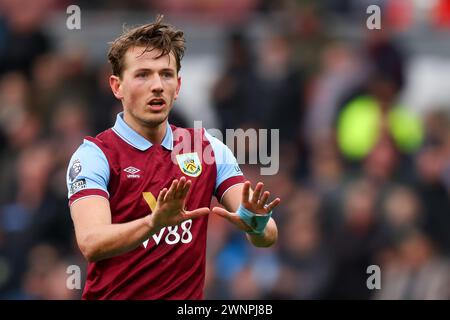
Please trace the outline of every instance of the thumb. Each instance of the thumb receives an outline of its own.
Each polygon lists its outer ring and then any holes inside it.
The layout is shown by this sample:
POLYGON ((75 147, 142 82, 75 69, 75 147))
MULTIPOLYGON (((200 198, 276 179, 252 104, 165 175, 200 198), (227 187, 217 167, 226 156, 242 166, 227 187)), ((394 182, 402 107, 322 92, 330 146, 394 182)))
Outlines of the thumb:
POLYGON ((219 207, 214 207, 212 210, 213 213, 219 215, 238 227, 240 230, 248 231, 252 229, 248 226, 247 226, 245 222, 241 220, 239 216, 236 213, 230 212, 223 208, 219 207))
POLYGON ((219 207, 214 207, 212 210, 213 213, 218 215, 229 220, 230 219, 232 214, 230 212, 223 208, 219 207))
POLYGON ((193 219, 207 215, 210 213, 210 209, 206 207, 201 208, 191 211, 189 211, 185 213, 185 220, 192 219, 193 219))

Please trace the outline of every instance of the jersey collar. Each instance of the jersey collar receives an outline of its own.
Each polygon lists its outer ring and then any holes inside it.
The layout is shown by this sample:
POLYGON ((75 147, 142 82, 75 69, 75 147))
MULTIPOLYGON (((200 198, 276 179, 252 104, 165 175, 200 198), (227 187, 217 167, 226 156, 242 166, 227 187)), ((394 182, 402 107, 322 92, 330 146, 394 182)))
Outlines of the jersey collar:
MULTIPOLYGON (((123 116, 123 112, 120 112, 117 116, 115 124, 112 129, 119 137, 127 143, 136 148, 142 151, 149 149, 153 144, 134 130, 124 121, 123 116)), ((168 150, 173 150, 173 138, 172 129, 167 121, 166 133, 162 142, 161 145, 168 150)))

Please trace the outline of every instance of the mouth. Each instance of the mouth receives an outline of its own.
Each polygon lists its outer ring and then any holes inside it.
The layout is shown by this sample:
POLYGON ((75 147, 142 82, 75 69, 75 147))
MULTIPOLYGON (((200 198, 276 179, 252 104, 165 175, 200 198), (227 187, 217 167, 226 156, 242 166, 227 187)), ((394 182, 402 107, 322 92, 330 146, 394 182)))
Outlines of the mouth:
POLYGON ((152 98, 147 104, 152 111, 159 111, 163 109, 166 105, 165 100, 161 98, 152 98))

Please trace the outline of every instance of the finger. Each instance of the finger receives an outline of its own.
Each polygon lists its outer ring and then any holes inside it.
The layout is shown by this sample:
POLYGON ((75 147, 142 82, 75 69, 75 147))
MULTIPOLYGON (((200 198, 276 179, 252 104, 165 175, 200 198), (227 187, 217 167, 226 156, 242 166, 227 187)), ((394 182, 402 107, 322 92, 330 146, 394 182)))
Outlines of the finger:
POLYGON ((272 211, 276 206, 278 206, 281 201, 280 198, 277 198, 274 200, 266 207, 267 211, 268 212, 272 211))
POLYGON ((174 179, 164 199, 166 201, 172 200, 173 199, 175 190, 178 183, 178 180, 176 179, 174 179))
POLYGON ((231 218, 231 213, 225 209, 220 207, 215 207, 212 209, 212 213, 216 214, 228 220, 232 219, 231 218))
POLYGON ((202 207, 204 208, 199 208, 192 211, 188 211, 185 213, 184 220, 193 219, 201 217, 209 214, 211 210, 208 208, 206 207, 202 207))
POLYGON ((239 216, 235 213, 230 212, 223 208, 219 207, 215 207, 212 209, 212 213, 216 214, 224 218, 235 225, 242 230, 246 231, 250 231, 251 227, 247 225, 244 221, 241 220, 239 216))
POLYGON ((185 199, 189 191, 192 184, 191 180, 188 180, 185 184, 182 191, 181 199, 185 199))
POLYGON ((250 186, 250 182, 248 181, 247 180, 244 184, 242 192, 242 203, 248 203, 249 201, 250 186))
POLYGON ((258 182, 253 193, 251 202, 257 204, 259 199, 260 198, 263 186, 264 186, 263 183, 259 182, 258 182))
POLYGON ((270 196, 270 192, 266 191, 265 191, 258 202, 258 206, 261 206, 259 207, 264 208, 265 205, 268 200, 269 196, 270 196))
POLYGON ((174 193, 174 197, 175 199, 179 199, 182 198, 183 191, 186 180, 186 178, 185 177, 181 177, 177 185, 176 189, 174 193))
POLYGON ((161 190, 158 196, 157 201, 158 202, 162 202, 164 200, 165 196, 166 195, 168 190, 166 189, 168 188, 165 188, 161 190))

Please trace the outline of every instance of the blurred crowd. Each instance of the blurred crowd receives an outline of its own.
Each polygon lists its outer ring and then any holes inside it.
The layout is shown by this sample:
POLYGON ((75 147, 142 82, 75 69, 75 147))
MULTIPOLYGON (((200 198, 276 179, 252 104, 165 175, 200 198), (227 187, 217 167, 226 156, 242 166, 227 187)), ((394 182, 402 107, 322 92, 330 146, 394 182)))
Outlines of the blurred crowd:
MULTIPOLYGON (((250 246, 241 232, 219 217, 211 216, 208 233, 206 299, 450 299, 450 100, 439 106, 432 105, 418 113, 401 99, 407 85, 412 52, 399 45, 390 29, 368 30, 361 24, 363 36, 360 40, 333 37, 323 18, 330 14, 345 14, 357 1, 323 1, 322 6, 313 1, 143 1, 134 0, 124 9, 118 1, 80 2, 82 8, 98 10, 104 8, 162 11, 167 15, 195 11, 207 16, 221 13, 227 48, 220 69, 210 71, 217 75, 209 93, 211 110, 216 114, 220 128, 280 128, 280 171, 274 176, 261 176, 258 165, 241 165, 243 172, 250 181, 263 181, 267 189, 283 200, 274 214, 279 230, 279 242, 271 248, 259 249, 250 246), (289 13, 257 42, 247 31, 255 13, 269 20, 274 12, 289 13), (369 290, 367 267, 378 264, 381 271, 381 290, 369 290)), ((93 64, 82 49, 61 53, 43 26, 50 11, 63 10, 70 4, 65 1, 16 1, 0 0, 0 299, 79 299, 82 291, 66 289, 67 266, 80 265, 84 277, 86 264, 78 249, 67 203, 65 177, 69 159, 86 135, 95 135, 111 126, 122 105, 111 94, 107 79, 111 71, 105 60, 93 64)), ((450 1, 436 1, 440 11, 432 10, 435 28, 449 26, 450 1)), ((392 27, 405 28, 405 16, 396 17, 398 1, 372 1, 391 8, 392 27)), ((175 125, 190 126, 190 120, 175 112, 171 120, 175 125)))

